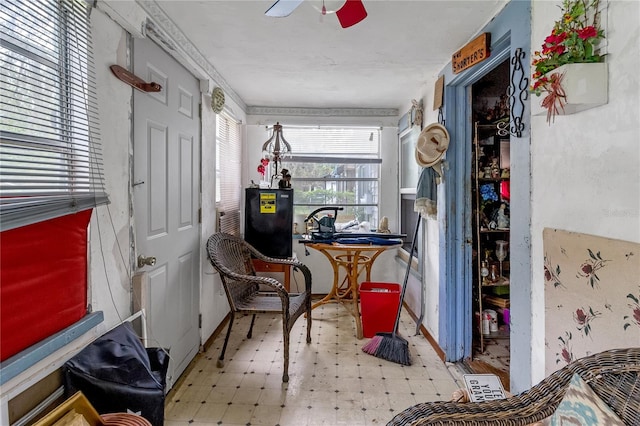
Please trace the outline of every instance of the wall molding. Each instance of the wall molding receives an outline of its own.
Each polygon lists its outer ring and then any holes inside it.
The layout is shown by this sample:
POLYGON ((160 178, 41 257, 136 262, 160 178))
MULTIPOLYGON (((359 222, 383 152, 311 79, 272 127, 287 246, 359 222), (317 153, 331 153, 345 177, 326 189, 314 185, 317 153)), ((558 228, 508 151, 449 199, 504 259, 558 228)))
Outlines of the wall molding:
POLYGON ((249 115, 278 115, 287 116, 342 117, 398 117, 398 109, 390 108, 385 109, 367 108, 313 108, 291 107, 276 107, 254 106, 249 106, 245 112, 249 115))

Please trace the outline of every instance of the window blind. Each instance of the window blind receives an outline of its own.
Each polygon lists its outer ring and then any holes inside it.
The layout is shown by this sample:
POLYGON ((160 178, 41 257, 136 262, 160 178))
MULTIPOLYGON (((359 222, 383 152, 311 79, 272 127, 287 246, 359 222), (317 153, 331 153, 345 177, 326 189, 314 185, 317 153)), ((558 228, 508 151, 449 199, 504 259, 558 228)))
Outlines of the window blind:
POLYGON ((2 0, 0 6, 0 230, 7 230, 91 208, 109 202, 104 183, 102 154, 98 129, 99 124, 89 18, 90 6, 83 0, 2 0))
POLYGON ((241 179, 241 157, 240 124, 229 115, 223 113, 216 116, 216 199, 219 212, 224 213, 219 224, 219 231, 225 232, 236 235, 240 235, 241 179))
POLYGON ((283 158, 281 167, 288 170, 292 176, 291 183, 295 193, 294 202, 295 214, 306 215, 320 206, 337 205, 344 207, 344 211, 340 213, 342 219, 378 224, 378 211, 381 163, 380 150, 381 129, 376 127, 297 126, 284 126, 283 134, 292 147, 292 154, 283 158))
POLYGON ((346 157, 350 163, 355 159, 378 159, 380 150, 380 128, 354 127, 304 127, 286 126, 283 130, 285 137, 292 146, 292 157, 303 156, 342 157, 344 162, 346 157))

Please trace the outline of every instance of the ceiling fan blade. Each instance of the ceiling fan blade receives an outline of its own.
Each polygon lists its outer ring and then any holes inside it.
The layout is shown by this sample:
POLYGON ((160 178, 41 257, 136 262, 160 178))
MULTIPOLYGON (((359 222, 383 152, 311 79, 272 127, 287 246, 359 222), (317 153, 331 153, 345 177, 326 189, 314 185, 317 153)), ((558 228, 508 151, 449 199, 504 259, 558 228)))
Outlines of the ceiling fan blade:
POLYGON ((361 0, 347 0, 343 6, 336 12, 338 19, 340 23, 343 28, 347 28, 356 24, 360 22, 367 17, 367 13, 363 4, 361 0))
POLYGON ((275 17, 284 17, 288 16, 301 4, 303 0, 277 0, 265 13, 266 16, 275 17))

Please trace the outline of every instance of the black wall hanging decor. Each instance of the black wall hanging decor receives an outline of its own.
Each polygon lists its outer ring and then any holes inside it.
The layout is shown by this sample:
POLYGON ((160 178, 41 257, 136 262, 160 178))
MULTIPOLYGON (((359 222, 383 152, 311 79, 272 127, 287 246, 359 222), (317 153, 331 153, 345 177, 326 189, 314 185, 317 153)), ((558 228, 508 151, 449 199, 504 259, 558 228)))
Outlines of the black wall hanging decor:
POLYGON ((511 124, 509 131, 512 136, 521 137, 524 127, 523 119, 525 107, 525 102, 528 98, 529 78, 524 73, 524 68, 522 64, 522 60, 525 56, 525 52, 521 48, 517 48, 511 60, 511 79, 508 91, 510 107, 511 124))

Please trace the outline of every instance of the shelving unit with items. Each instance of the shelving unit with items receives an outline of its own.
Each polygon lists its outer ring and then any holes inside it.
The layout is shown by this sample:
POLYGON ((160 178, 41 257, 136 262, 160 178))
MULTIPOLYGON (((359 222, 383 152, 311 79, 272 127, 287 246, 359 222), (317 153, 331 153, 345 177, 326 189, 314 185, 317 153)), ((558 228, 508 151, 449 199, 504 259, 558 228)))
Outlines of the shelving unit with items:
POLYGON ((501 121, 490 124, 474 123, 472 182, 473 221, 474 237, 474 306, 477 326, 474 333, 474 340, 479 351, 484 352, 487 339, 508 339, 510 314, 509 291, 510 286, 509 249, 510 230, 509 221, 510 179, 509 145, 510 141, 508 132, 504 131, 501 121))

